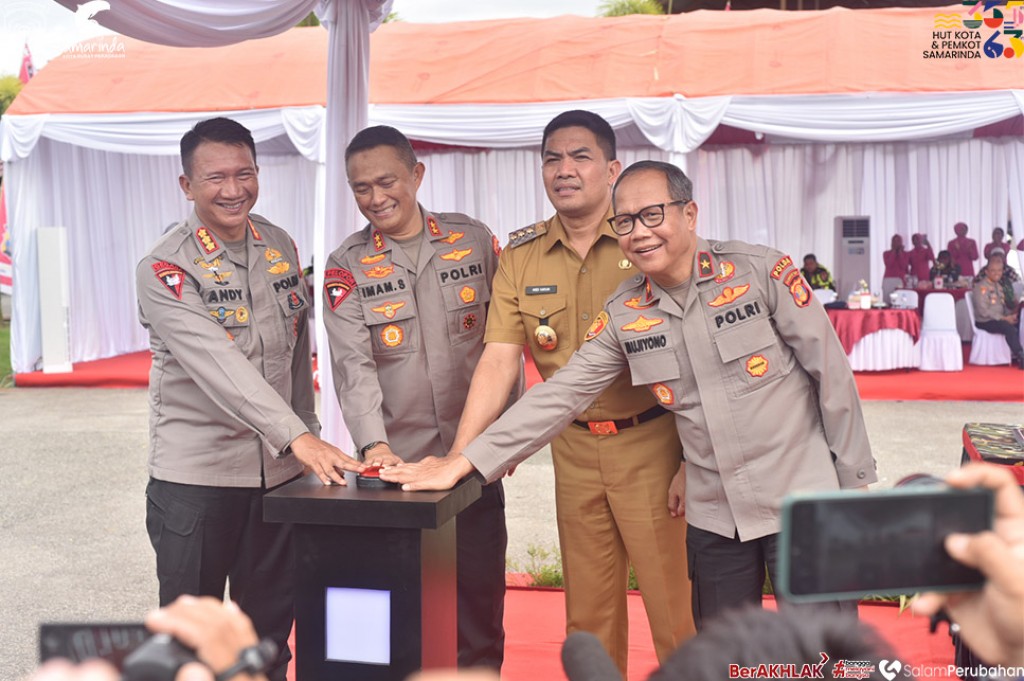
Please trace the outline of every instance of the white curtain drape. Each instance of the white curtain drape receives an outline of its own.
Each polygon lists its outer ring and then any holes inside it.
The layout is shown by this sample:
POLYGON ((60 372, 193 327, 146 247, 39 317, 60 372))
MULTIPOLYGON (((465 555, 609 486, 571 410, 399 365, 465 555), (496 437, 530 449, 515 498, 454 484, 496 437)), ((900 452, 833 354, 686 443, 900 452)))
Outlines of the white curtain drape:
MULTIPOLYGON (((175 156, 147 156, 100 151, 43 139, 28 159, 7 165, 9 223, 19 226, 13 235, 15 280, 13 295, 12 358, 16 372, 32 371, 41 355, 35 235, 37 227, 59 225, 67 228, 69 247, 71 360, 86 361, 148 348, 148 339, 137 318, 134 271, 137 263, 168 226, 185 217, 192 210, 177 184, 181 161, 175 156), (38 187, 46 187, 43 201, 35 193, 38 187)), ((318 165, 297 154, 263 154, 257 146, 262 191, 255 210, 285 228, 294 236, 305 265, 313 252, 314 211, 319 199, 315 194, 318 165)))
POLYGON ((604 117, 616 129, 634 125, 649 143, 667 151, 686 153, 696 150, 720 124, 786 139, 825 142, 877 142, 928 139, 969 133, 976 128, 1024 114, 1024 95, 1018 90, 942 93, 877 93, 716 97, 689 99, 679 95, 669 98, 637 98, 510 104, 396 105, 370 105, 370 122, 394 125, 412 138, 436 143, 493 148, 508 148, 538 145, 544 125, 560 112, 574 108, 586 108, 604 117))

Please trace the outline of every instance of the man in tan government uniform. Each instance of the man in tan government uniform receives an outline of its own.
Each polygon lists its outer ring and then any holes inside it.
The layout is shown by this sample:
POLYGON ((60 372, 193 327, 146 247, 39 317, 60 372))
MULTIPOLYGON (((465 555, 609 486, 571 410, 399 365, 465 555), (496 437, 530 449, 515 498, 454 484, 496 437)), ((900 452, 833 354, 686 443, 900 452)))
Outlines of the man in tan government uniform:
MULTIPOLYGON (((552 442, 559 534, 566 594, 567 632, 584 630, 596 634, 625 675, 628 643, 626 591, 629 564, 634 566, 646 608, 657 654, 663 660, 694 631, 690 613, 685 553, 685 524, 681 516, 683 487, 682 454, 671 417, 644 388, 632 386, 629 371, 621 371, 612 385, 552 442)), ((610 215, 611 187, 622 165, 615 158, 615 134, 605 120, 589 111, 567 111, 551 121, 543 133, 542 162, 545 190, 558 213, 550 219, 513 233, 502 255, 494 282, 483 355, 477 370, 452 452, 458 452, 499 415, 507 390, 515 376, 524 344, 528 347, 542 377, 547 379, 571 357, 609 294, 635 270, 623 256, 605 219, 610 215)))
MULTIPOLYGON (((324 305, 334 381, 345 422, 367 463, 414 461, 446 452, 452 446, 474 370, 483 350, 483 338, 492 279, 497 266, 499 246, 487 226, 462 214, 431 213, 417 203, 417 192, 425 171, 406 137, 393 127, 375 126, 359 131, 346 148, 347 176, 359 208, 370 224, 348 238, 329 258, 325 272, 324 305)), ((480 498, 457 517, 458 625, 459 666, 486 666, 499 671, 503 662, 506 529, 502 483, 498 481, 484 487, 480 498)), ((511 389, 519 395, 519 382, 511 389)))
POLYGON ((259 193, 254 139, 245 127, 225 117, 201 121, 181 139, 182 189, 196 210, 162 237, 136 267, 140 320, 149 333, 153 358, 150 376, 150 435, 146 525, 154 549, 162 607, 184 594, 223 598, 228 580, 231 598, 250 616, 260 636, 273 638, 280 653, 266 674, 273 681, 284 681, 290 654, 287 642, 293 619, 291 525, 263 522, 262 499, 265 492, 301 474, 305 465, 325 483, 345 484, 340 470, 360 470, 363 466, 320 439, 314 399, 307 317, 310 308, 294 243, 286 232, 251 212, 259 193))
POLYGON ((711 242, 696 236, 697 205, 692 201, 692 184, 678 168, 663 162, 643 161, 628 167, 616 184, 614 225, 623 252, 641 270, 618 287, 586 334, 583 346, 554 378, 535 388, 459 454, 417 466, 392 469, 384 477, 404 483, 407 489, 445 488, 473 469, 493 480, 541 447, 627 367, 633 380, 672 412, 686 459, 687 546, 693 587, 693 612, 699 627, 727 608, 760 602, 766 568, 774 572, 781 499, 792 492, 861 488, 877 480, 857 391, 846 357, 825 313, 789 257, 767 247, 735 241, 711 242))

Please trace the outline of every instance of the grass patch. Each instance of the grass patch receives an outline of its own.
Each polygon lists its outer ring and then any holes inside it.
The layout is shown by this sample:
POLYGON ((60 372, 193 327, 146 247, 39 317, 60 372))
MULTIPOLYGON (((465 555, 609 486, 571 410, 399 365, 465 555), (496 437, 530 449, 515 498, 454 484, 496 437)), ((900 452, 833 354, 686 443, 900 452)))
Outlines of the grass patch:
POLYGON ((13 375, 11 369, 10 341, 10 322, 0 320, 0 388, 8 388, 13 387, 13 375))

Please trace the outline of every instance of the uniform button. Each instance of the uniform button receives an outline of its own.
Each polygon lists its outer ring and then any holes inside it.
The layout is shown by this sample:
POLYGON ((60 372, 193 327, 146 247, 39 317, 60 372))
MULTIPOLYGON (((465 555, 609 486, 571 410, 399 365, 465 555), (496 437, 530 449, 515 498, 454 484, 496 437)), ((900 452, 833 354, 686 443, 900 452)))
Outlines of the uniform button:
POLYGON ((581 316, 581 318, 585 321, 589 320, 590 317, 588 313, 583 313, 581 316))
POLYGON ((541 309, 539 312, 540 317, 541 316, 545 316, 547 314, 546 309, 541 309))
POLYGON ((581 266, 580 272, 584 274, 588 271, 586 267, 584 265, 582 268, 581 266))
POLYGON ((860 470, 857 474, 858 479, 862 479, 866 477, 866 473, 864 470, 860 470))

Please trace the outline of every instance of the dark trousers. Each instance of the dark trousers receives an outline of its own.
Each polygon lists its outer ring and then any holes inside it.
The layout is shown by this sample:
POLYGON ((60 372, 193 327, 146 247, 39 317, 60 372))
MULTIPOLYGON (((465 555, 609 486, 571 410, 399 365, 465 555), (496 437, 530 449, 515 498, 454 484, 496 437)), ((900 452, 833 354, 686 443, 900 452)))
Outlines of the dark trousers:
POLYGON ((504 494, 501 480, 482 488, 481 498, 457 516, 457 576, 458 667, 488 667, 499 672, 503 661, 505 635, 503 625, 505 586, 505 558, 507 543, 504 494))
POLYGON ((994 334, 1004 335, 1010 348, 1012 357, 1016 360, 1021 359, 1023 354, 1021 342, 1017 326, 1004 320, 992 320, 988 321, 976 321, 974 325, 978 328, 994 334))
MULTIPOLYGON (((725 611, 752 604, 761 606, 766 569, 774 585, 778 542, 775 534, 744 542, 737 537, 729 538, 688 525, 687 530, 687 552, 689 572, 692 583, 692 603, 694 622, 698 630, 725 611)), ((795 604, 784 601, 775 595, 780 607, 830 611, 857 614, 857 603, 848 601, 808 604, 795 604)))
POLYGON ((267 675, 271 681, 284 681, 291 654, 287 643, 293 620, 293 554, 291 525, 264 522, 262 499, 267 489, 214 487, 172 483, 151 478, 147 488, 147 529, 155 551, 161 606, 167 605, 183 594, 211 596, 220 599, 224 597, 226 580, 230 586, 230 596, 251 619, 258 635, 272 639, 279 647, 278 659, 267 675))

